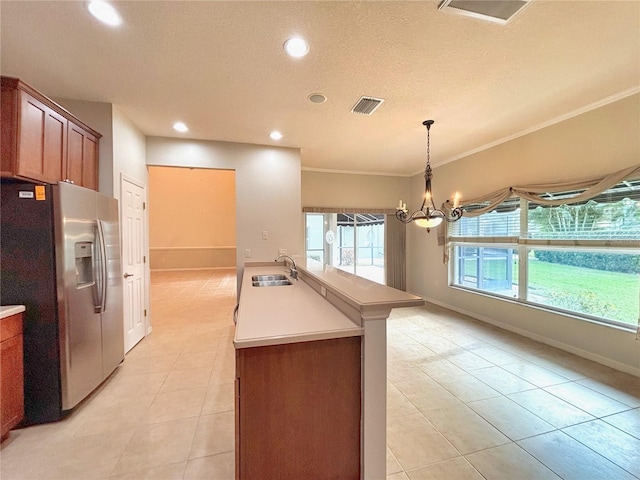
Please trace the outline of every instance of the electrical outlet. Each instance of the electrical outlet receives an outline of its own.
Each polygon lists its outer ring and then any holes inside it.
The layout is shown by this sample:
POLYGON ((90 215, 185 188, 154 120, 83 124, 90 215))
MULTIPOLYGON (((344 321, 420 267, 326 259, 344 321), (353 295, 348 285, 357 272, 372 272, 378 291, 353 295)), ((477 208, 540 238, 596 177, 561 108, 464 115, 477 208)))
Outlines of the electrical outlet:
POLYGON ((262 231, 262 239, 264 240, 268 240, 268 231, 264 230, 266 231, 262 231))
POLYGON ((250 258, 251 256, 251 250, 249 249, 245 249, 244 254, 245 258, 250 258))
POLYGON ((321 290, 321 294, 324 298, 325 297, 327 296, 327 292, 326 287, 322 286, 321 285, 320 292, 321 290))
POLYGON ((286 255, 287 253, 287 249, 278 249, 278 255, 286 255))

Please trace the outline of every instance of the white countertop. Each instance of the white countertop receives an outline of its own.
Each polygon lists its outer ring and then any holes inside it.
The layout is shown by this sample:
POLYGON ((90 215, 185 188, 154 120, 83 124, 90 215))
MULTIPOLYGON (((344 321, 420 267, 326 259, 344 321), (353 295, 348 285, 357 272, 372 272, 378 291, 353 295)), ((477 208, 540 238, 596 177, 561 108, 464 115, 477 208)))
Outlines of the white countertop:
POLYGON ((10 305, 8 306, 0 306, 0 319, 2 319, 18 313, 24 312, 25 310, 25 306, 21 305, 10 305))
POLYGON ((322 284, 331 289, 350 305, 363 313, 371 309, 388 309, 415 306, 421 306, 426 303, 421 297, 377 283, 331 266, 316 264, 305 264, 302 260, 299 269, 305 274, 316 279, 322 284))
POLYGON ((236 348, 241 348, 283 344, 363 335, 363 328, 343 314, 302 280, 293 281, 293 285, 265 287, 253 287, 251 280, 252 275, 284 273, 288 275, 288 270, 276 262, 271 266, 245 266, 240 295, 240 305, 238 313, 234 344, 236 348))

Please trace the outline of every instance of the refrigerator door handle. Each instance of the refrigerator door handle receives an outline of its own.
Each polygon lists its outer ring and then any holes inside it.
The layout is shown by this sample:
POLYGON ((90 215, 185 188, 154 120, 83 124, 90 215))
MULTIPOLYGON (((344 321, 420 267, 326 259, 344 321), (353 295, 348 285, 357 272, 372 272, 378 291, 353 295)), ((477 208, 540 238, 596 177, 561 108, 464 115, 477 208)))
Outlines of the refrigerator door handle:
POLYGON ((98 247, 100 259, 99 265, 101 270, 97 273, 100 275, 100 291, 99 300, 100 298, 99 312, 105 312, 106 308, 107 292, 107 261, 105 237, 104 230, 104 226, 102 220, 97 220, 98 232, 98 247))
POLYGON ((92 251, 93 263, 92 270, 94 309, 94 313, 100 313, 102 302, 102 279, 103 281, 102 272, 102 256, 99 241, 100 236, 99 231, 99 226, 94 226, 94 241, 92 247, 92 251))

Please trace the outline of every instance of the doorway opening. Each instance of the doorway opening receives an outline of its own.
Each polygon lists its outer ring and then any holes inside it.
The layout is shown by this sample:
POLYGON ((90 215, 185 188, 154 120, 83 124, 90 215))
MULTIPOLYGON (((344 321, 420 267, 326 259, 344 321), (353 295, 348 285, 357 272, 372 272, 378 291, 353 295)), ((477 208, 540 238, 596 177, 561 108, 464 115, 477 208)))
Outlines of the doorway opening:
POLYGON ((236 268, 236 185, 235 170, 227 170, 203 168, 149 166, 149 183, 150 267, 151 271, 168 270, 186 270, 236 268))

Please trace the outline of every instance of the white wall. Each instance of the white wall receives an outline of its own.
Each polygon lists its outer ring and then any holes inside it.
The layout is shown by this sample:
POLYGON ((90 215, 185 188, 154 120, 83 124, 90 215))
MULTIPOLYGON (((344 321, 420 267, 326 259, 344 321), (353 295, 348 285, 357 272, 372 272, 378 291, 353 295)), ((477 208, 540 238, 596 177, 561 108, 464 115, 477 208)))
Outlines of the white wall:
POLYGON ((238 277, 242 274, 244 261, 274 261, 279 249, 285 249, 295 258, 303 254, 303 243, 301 221, 301 194, 300 151, 296 149, 223 142, 156 137, 147 137, 147 165, 153 165, 236 170, 236 228, 238 277), (245 249, 250 249, 251 257, 245 258, 245 249), (262 239, 262 231, 267 231, 268 239, 262 239))
POLYGON ((145 137, 122 112, 116 105, 114 105, 112 121, 113 129, 113 184, 114 196, 119 199, 120 197, 120 180, 122 174, 134 179, 139 183, 148 187, 148 173, 146 165, 146 142, 145 137))
MULTIPOLYGON (((463 198, 471 198, 514 184, 546 183, 590 178, 603 175, 640 163, 640 95, 634 95, 624 99, 443 166, 434 169, 434 196, 439 203, 458 190, 463 198)), ((436 232, 427 233, 411 224, 408 228, 408 290, 430 301, 499 325, 614 367, 640 375, 640 344, 633 333, 524 305, 475 294, 448 286, 447 266, 442 262, 442 248, 437 246, 436 232)), ((424 188, 422 176, 418 175, 411 180, 411 196, 413 207, 419 204, 424 188)), ((436 151, 437 137, 432 136, 432 152, 436 151)))
POLYGON ((410 186, 410 177, 331 173, 302 170, 302 207, 344 207, 389 209, 395 207, 400 199, 407 198, 410 186))

